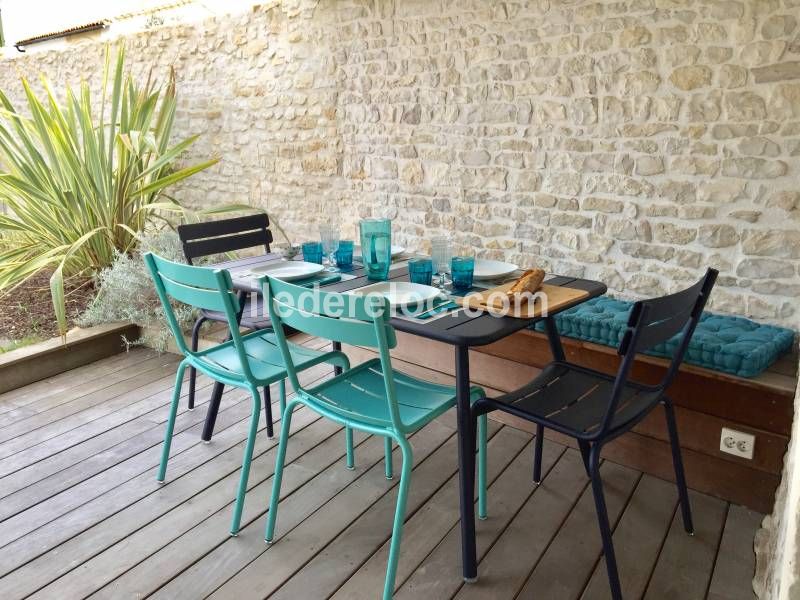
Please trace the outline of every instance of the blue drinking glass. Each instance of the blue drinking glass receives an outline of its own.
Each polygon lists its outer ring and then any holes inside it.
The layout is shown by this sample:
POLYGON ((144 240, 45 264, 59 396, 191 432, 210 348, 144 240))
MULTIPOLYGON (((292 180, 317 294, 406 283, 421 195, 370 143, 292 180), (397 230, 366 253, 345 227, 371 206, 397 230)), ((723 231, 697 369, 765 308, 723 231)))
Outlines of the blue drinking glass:
POLYGON ((323 254, 322 242, 313 241, 304 243, 302 245, 303 260, 310 263, 322 264, 323 254))
POLYGON ((427 258, 416 258, 409 260, 408 265, 409 277, 411 282, 430 286, 432 282, 433 268, 431 259, 427 258))
POLYGON ((336 265, 341 268, 348 268, 352 266, 353 258, 354 240, 340 240, 338 248, 335 254, 336 265))
POLYGON ((464 290, 469 289, 473 286, 474 264, 474 257, 456 256, 451 259, 451 275, 454 288, 464 290))
POLYGON ((391 219, 364 219, 359 224, 362 258, 363 264, 369 280, 378 281, 387 281, 391 260, 391 219))

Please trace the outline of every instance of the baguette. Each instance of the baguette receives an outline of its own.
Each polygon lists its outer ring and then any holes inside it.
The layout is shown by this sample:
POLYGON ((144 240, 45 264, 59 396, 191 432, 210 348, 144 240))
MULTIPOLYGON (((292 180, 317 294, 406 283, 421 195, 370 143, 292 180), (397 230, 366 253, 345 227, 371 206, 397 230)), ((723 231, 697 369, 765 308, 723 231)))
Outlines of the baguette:
POLYGON ((534 293, 540 288, 545 276, 545 271, 541 269, 529 269, 522 274, 507 292, 509 297, 513 299, 517 296, 524 293, 534 293))

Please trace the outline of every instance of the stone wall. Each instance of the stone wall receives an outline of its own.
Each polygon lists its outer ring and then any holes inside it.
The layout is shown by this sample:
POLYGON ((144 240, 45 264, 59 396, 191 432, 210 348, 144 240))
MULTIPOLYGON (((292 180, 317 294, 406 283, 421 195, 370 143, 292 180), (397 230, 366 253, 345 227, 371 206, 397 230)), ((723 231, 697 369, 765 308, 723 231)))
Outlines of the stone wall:
MULTIPOLYGON (((614 293, 633 297, 673 290, 697 278, 708 264, 722 272, 712 303, 713 308, 797 327, 800 322, 800 45, 800 0, 663 0, 494 2, 487 0, 288 0, 256 8, 246 15, 145 32, 127 40, 137 71, 174 65, 179 79, 180 109, 177 132, 203 134, 192 155, 221 154, 222 163, 184 186, 177 195, 194 206, 256 198, 297 237, 315 234, 316 223, 328 216, 340 218, 348 235, 362 216, 383 215, 394 218, 399 243, 422 250, 432 234, 451 232, 458 244, 485 256, 603 280, 614 293)), ((0 63, 0 87, 20 98, 17 72, 33 76, 41 69, 57 84, 90 76, 97 82, 102 46, 86 42, 61 52, 33 53, 0 63)))

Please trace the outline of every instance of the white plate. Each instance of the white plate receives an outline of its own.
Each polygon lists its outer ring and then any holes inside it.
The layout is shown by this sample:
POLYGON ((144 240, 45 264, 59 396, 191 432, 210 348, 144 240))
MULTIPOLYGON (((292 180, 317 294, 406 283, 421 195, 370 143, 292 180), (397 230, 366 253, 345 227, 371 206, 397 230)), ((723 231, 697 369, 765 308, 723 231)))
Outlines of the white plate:
POLYGON ((407 282, 392 282, 388 281, 373 284, 346 292, 346 293, 359 295, 380 294, 386 297, 392 307, 404 307, 415 304, 429 302, 440 296, 441 293, 439 289, 433 287, 415 283, 407 282))
POLYGON ((249 274, 252 277, 266 275, 286 281, 292 281, 307 278, 317 274, 324 270, 324 266, 320 264, 300 261, 277 261, 263 265, 254 267, 250 269, 249 274))
POLYGON ((491 280, 509 276, 520 268, 516 265, 499 261, 482 259, 476 259, 474 267, 474 279, 479 280, 491 280))
MULTIPOLYGON (((395 245, 391 245, 391 257, 394 258, 403 254, 406 250, 406 248, 401 246, 395 245)), ((360 246, 354 246, 354 252, 360 256, 361 254, 360 246)))

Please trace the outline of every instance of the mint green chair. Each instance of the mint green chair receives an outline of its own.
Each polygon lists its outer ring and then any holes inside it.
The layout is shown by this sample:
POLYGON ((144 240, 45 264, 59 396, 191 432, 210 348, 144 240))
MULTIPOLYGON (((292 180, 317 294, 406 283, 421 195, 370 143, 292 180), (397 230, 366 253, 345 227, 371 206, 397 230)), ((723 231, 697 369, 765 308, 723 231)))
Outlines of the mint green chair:
MULTIPOLYGON (((407 437, 455 405, 455 387, 427 382, 393 370, 389 350, 396 345, 395 331, 389 323, 390 313, 386 299, 379 296, 361 296, 313 291, 274 279, 263 278, 262 285, 276 340, 285 360, 288 376, 297 394, 282 413, 282 426, 265 537, 269 544, 273 539, 289 430, 294 408, 301 404, 347 427, 385 437, 386 477, 392 477, 391 445, 393 440, 400 447, 403 459, 383 597, 388 600, 393 594, 412 463, 412 450, 407 437), (307 388, 301 386, 297 377, 297 364, 285 337, 284 325, 326 339, 377 349, 379 356, 320 384, 307 388)), ((478 420, 478 454, 479 518, 486 517, 486 418, 478 420)), ((470 393, 473 403, 484 396, 483 390, 473 386, 470 393)))
MULTIPOLYGON (((233 292, 231 278, 227 270, 190 266, 169 261, 147 252, 144 258, 155 284, 155 288, 179 350, 185 356, 178 368, 157 481, 164 482, 185 368, 192 367, 218 382, 248 390, 252 397, 252 411, 230 533, 234 536, 238 534, 261 407, 259 389, 287 378, 283 350, 290 358, 293 373, 321 363, 327 363, 349 370, 349 361, 342 352, 321 352, 286 342, 282 332, 282 346, 279 350, 274 332, 257 331, 243 336, 239 331, 237 316, 239 307, 237 295, 233 292), (202 351, 193 351, 188 348, 168 298, 202 309, 221 312, 226 315, 230 333, 230 340, 202 351)), ((282 392, 279 402, 282 413, 285 409, 286 399, 282 392)), ((347 435, 348 455, 352 455, 352 437, 347 435)), ((289 427, 283 427, 282 435, 289 436, 289 427)))

